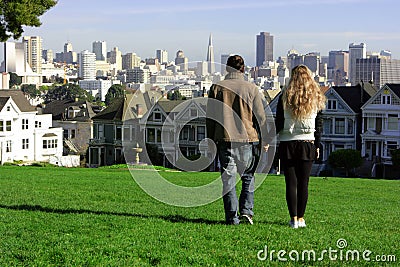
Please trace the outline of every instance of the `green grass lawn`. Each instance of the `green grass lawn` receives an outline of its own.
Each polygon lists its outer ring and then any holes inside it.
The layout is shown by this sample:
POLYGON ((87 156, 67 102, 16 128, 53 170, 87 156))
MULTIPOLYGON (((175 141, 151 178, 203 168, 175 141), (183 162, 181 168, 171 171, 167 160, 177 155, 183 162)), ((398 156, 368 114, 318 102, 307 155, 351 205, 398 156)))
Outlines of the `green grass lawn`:
MULTIPOLYGON (((287 227, 288 215, 285 199, 284 180, 282 176, 268 176, 255 193, 255 225, 228 226, 223 224, 223 207, 221 199, 210 204, 194 208, 183 208, 166 205, 149 196, 138 187, 128 170, 118 169, 75 169, 32 167, 4 167, 0 168, 0 266, 316 266, 400 266, 400 181, 335 178, 312 178, 310 182, 310 196, 306 214, 307 228, 294 230, 287 227), (324 250, 328 251, 323 257, 324 261, 292 261, 288 255, 292 250, 301 253, 307 250, 315 250, 317 260, 324 250), (344 260, 348 250, 360 250, 360 261, 344 260), (376 262, 374 257, 396 255, 396 262, 376 262), (267 247, 268 258, 261 262, 256 255, 267 247), (329 259, 330 248, 337 251, 338 260, 334 261, 329 259), (362 260, 362 253, 366 250, 371 251, 370 262, 362 260), (339 249, 336 243, 341 238, 347 240, 347 247, 339 249), (289 261, 283 262, 278 259, 278 250, 287 252, 282 257, 289 261)), ((218 177, 217 173, 176 173, 160 171, 163 176, 173 183, 184 185, 197 185, 204 184, 218 177)), ((149 170, 135 170, 136 176, 149 170)), ((292 251, 292 257, 297 255, 292 251)))

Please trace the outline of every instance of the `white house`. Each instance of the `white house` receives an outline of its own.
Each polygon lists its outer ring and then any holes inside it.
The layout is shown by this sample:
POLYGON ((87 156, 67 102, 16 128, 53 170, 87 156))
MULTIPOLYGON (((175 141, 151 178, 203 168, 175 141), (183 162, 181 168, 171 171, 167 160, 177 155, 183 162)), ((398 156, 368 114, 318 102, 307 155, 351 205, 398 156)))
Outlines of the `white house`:
POLYGON ((362 115, 363 119, 362 126, 362 156, 366 157, 370 160, 378 162, 379 161, 390 163, 391 159, 390 150, 400 148, 400 84, 385 84, 373 97, 362 106, 362 115))
POLYGON ((0 163, 18 161, 28 162, 39 161, 50 161, 51 158, 54 163, 54 158, 61 158, 63 150, 62 140, 63 132, 62 128, 52 128, 52 114, 39 115, 35 108, 31 106, 21 91, 15 90, 0 90, 0 163))
POLYGON ((360 84, 353 86, 334 86, 328 89, 325 94, 327 98, 326 109, 322 111, 323 123, 323 131, 321 139, 322 151, 322 160, 324 161, 328 159, 331 152, 341 149, 352 149, 361 150, 361 123, 362 119, 361 112, 361 108, 372 96, 376 94, 376 89, 368 83, 369 84, 360 84))
MULTIPOLYGON (((327 103, 326 108, 323 112, 323 134, 321 139, 322 151, 322 161, 327 160, 331 152, 341 149, 356 149, 356 139, 357 129, 356 125, 357 117, 357 110, 352 110, 350 106, 346 102, 335 89, 334 87, 331 87, 325 94, 327 98, 327 103)), ((346 90, 351 90, 354 88, 349 88, 346 90)))

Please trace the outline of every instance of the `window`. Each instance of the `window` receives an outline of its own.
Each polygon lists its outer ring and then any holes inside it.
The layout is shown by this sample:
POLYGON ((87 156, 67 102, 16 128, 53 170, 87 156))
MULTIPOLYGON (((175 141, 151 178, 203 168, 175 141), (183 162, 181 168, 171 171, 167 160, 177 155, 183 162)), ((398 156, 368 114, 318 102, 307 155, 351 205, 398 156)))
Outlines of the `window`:
POLYGON ((132 127, 131 130, 131 137, 132 139, 130 140, 135 140, 136 137, 135 132, 135 128, 132 127))
POLYGON ((388 114, 388 128, 386 129, 391 130, 397 130, 399 129, 398 125, 399 123, 399 119, 397 114, 388 114))
POLYGON ((160 130, 156 130, 157 142, 157 143, 161 143, 161 131, 160 130))
POLYGON ((12 151, 11 147, 12 143, 9 139, 7 142, 6 140, 6 152, 11 152, 12 151))
POLYGON ((205 137, 205 127, 203 126, 198 126, 197 129, 197 140, 200 141, 204 139, 205 137))
POLYGON ((382 104, 385 105, 390 105, 391 103, 391 96, 389 95, 382 95, 382 99, 380 100, 382 100, 382 104))
POLYGON ((190 109, 190 116, 193 117, 197 117, 198 116, 197 111, 196 109, 190 109))
POLYGON ((72 139, 76 137, 76 130, 75 129, 71 129, 71 134, 70 138, 72 139))
POLYGON ((327 107, 328 110, 336 110, 337 108, 337 100, 328 100, 327 107))
POLYGON ((41 128, 42 126, 42 122, 38 121, 35 121, 35 128, 41 128))
POLYGON ((188 140, 189 134, 189 128, 187 126, 183 126, 185 127, 181 130, 180 134, 180 138, 178 139, 183 140, 188 140))
POLYGON ((98 125, 98 138, 103 138, 104 136, 104 125, 98 125))
POLYGON ((368 117, 367 124, 367 128, 370 129, 374 130, 375 128, 375 121, 376 121, 374 117, 368 117))
POLYGON ((43 142, 43 149, 57 148, 58 144, 58 140, 56 139, 44 139, 43 142))
POLYGON ((11 121, 6 121, 6 131, 11 131, 12 127, 11 129, 11 121))
POLYGON ((154 112, 153 115, 153 120, 156 121, 161 121, 162 119, 161 112, 154 112))
POLYGON ((335 134, 344 134, 345 132, 345 119, 343 118, 336 118, 335 121, 335 134))
POLYGON ((392 150, 396 150, 398 147, 398 145, 396 141, 387 141, 387 155, 390 156, 391 156, 391 154, 392 150))
POLYGON ((7 106, 7 111, 10 111, 11 109, 11 107, 9 106, 7 106))
POLYGON ((324 119, 323 124, 323 133, 326 134, 332 134, 332 119, 324 119))
POLYGON ((194 126, 190 126, 189 131, 189 140, 191 141, 195 141, 195 128, 194 126))
POLYGON ((29 139, 22 139, 22 149, 29 149, 29 139))
POLYGON ((4 122, 2 121, 0 121, 0 132, 4 131, 4 122))
POLYGON ((122 126, 119 125, 115 127, 115 139, 117 140, 121 140, 122 138, 122 126))
POLYGON ((155 129, 151 128, 147 129, 147 142, 151 142, 154 143, 155 141, 155 129))
POLYGON ((347 122, 347 134, 354 134, 353 125, 353 121, 352 119, 348 119, 347 122))
POLYGON ((69 135, 68 129, 64 129, 63 132, 63 137, 64 139, 68 139, 69 135))
POLYGON ((22 119, 22 130, 28 129, 28 119, 22 119))
POLYGON ((96 139, 98 138, 98 124, 93 124, 93 138, 96 139))
POLYGON ((126 141, 131 141, 131 130, 129 126, 125 126, 123 129, 123 140, 126 141))

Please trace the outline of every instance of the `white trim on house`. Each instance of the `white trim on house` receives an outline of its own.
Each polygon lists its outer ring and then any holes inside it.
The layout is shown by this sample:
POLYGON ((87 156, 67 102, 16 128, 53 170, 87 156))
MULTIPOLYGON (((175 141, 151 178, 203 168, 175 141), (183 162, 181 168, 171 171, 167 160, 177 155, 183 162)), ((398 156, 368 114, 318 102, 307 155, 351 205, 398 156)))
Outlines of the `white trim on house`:
POLYGON ((361 155, 368 158, 369 160, 376 161, 390 162, 391 160, 390 150, 393 149, 400 148, 400 99, 386 83, 382 88, 361 107, 363 119, 362 122, 362 132, 361 136, 362 140, 362 148, 361 155))
POLYGON ((24 161, 22 162, 45 161, 49 161, 51 157, 62 157, 63 146, 62 141, 63 132, 62 128, 52 128, 52 118, 51 114, 38 115, 36 111, 26 112, 21 111, 11 97, 10 97, 0 112, 0 153, 1 165, 5 162, 24 161), (46 140, 46 148, 44 148, 43 140, 46 140), (50 142, 50 148, 47 147, 47 142, 50 142))

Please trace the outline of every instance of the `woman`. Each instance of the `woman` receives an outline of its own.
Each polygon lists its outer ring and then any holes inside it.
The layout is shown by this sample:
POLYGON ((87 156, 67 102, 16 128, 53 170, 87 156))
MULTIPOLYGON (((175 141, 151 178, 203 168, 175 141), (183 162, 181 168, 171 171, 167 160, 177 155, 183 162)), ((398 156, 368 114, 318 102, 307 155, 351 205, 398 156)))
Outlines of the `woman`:
POLYGON ((320 132, 322 123, 318 112, 325 108, 326 99, 324 95, 321 91, 318 84, 314 81, 310 71, 305 65, 299 65, 292 70, 291 76, 288 87, 284 90, 279 98, 276 115, 276 132, 279 133, 279 155, 282 162, 286 185, 286 199, 291 219, 289 223, 291 228, 306 227, 304 217, 308 196, 308 186, 309 178, 313 161, 319 157, 320 132))

